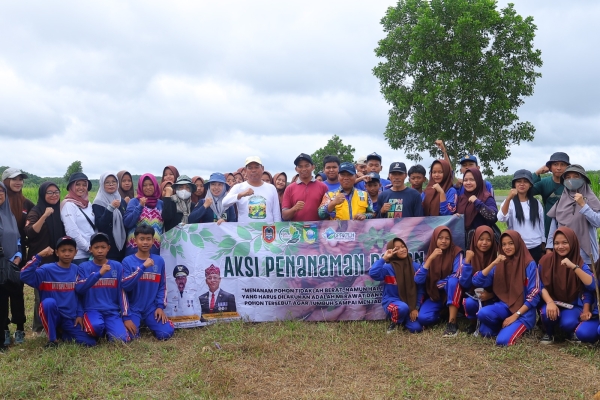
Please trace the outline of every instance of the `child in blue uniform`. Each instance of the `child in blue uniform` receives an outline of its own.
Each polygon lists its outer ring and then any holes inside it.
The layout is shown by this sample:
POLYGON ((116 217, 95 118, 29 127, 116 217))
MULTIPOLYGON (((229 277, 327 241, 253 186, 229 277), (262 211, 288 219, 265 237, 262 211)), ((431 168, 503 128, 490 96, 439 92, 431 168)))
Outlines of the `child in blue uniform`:
POLYGON ((98 338, 107 336, 110 341, 117 340, 128 342, 130 338, 123 322, 123 318, 129 315, 129 305, 124 291, 131 288, 136 284, 142 273, 139 268, 133 271, 132 275, 123 280, 123 267, 119 262, 106 259, 111 247, 109 236, 103 233, 95 233, 90 240, 90 250, 93 256, 93 261, 87 261, 79 265, 77 282, 75 290, 81 297, 84 311, 84 328, 89 335, 98 338))
POLYGON ((414 274, 419 268, 419 263, 413 262, 403 239, 395 238, 387 244, 386 251, 382 258, 376 261, 369 270, 369 274, 372 279, 383 282, 383 291, 382 306, 392 322, 388 329, 388 333, 393 332, 398 325, 404 325, 412 333, 422 332, 422 327, 418 321, 420 304, 425 292, 423 285, 417 285, 414 280, 414 274))
POLYGON ((581 256, 579 242, 574 231, 567 227, 561 227, 554 232, 554 251, 543 256, 540 260, 539 267, 539 273, 542 284, 541 296, 545 303, 540 309, 541 320, 545 327, 545 334, 541 340, 540 344, 550 344, 554 342, 554 330, 556 326, 569 335, 572 341, 596 342, 597 321, 591 321, 591 312, 590 303, 594 298, 595 284, 593 275, 581 256), (570 304, 572 308, 558 306, 555 301, 570 304))
POLYGON ((442 309, 447 305, 449 312, 449 321, 442 337, 455 337, 458 333, 457 318, 458 310, 462 296, 461 284, 468 284, 468 278, 462 278, 460 268, 463 256, 462 249, 454 244, 449 228, 445 226, 439 226, 434 231, 430 241, 427 258, 416 273, 414 279, 417 284, 425 285, 427 295, 420 309, 417 321, 423 326, 429 326, 439 322, 442 309))
POLYGON ((502 346, 509 346, 515 344, 517 339, 534 326, 536 321, 536 307, 539 301, 541 291, 537 266, 527 249, 519 233, 512 230, 506 230, 501 237, 501 246, 500 253, 494 263, 473 275, 472 282, 476 287, 487 287, 492 286, 494 294, 500 299, 493 304, 485 306, 479 311, 478 316, 480 323, 480 334, 485 337, 496 337, 496 344, 502 346))
POLYGON ((130 308, 130 312, 123 319, 127 329, 134 338, 139 337, 139 329, 142 322, 149 327, 158 340, 168 340, 174 333, 174 326, 163 311, 166 305, 166 295, 167 297, 164 259, 160 256, 150 253, 153 243, 154 229, 148 225, 142 224, 135 229, 134 238, 137 249, 137 253, 126 257, 123 261, 124 275, 129 276, 137 269, 144 267, 145 269, 137 284, 127 291, 130 308))
POLYGON ((49 341, 46 347, 54 347, 58 344, 57 335, 57 328, 62 331, 61 337, 63 341, 71 341, 88 346, 96 345, 96 340, 84 331, 83 322, 83 309, 79 298, 75 291, 77 272, 78 266, 72 263, 77 251, 75 240, 68 236, 64 236, 57 241, 56 248, 56 255, 60 261, 46 264, 40 266, 42 258, 51 256, 54 251, 49 246, 31 259, 21 271, 21 280, 30 286, 39 290, 40 298, 39 316, 47 333, 49 341))

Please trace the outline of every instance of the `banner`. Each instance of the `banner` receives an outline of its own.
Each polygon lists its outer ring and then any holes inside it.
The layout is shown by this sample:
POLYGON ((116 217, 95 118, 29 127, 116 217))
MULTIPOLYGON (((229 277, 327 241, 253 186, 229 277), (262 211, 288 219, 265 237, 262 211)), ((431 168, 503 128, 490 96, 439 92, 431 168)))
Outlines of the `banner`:
POLYGON ((437 226, 446 225, 451 230, 454 242, 462 247, 465 241, 464 222, 462 216, 446 216, 351 221, 283 222, 267 225, 260 223, 196 224, 177 226, 162 237, 161 254, 165 259, 167 279, 167 307, 164 311, 178 328, 199 326, 219 320, 243 319, 254 322, 282 320, 291 318, 312 321, 373 320, 386 318, 381 306, 382 286, 368 276, 369 267, 382 256, 388 241, 398 236, 405 241, 415 261, 422 262, 427 251, 432 232, 437 226))

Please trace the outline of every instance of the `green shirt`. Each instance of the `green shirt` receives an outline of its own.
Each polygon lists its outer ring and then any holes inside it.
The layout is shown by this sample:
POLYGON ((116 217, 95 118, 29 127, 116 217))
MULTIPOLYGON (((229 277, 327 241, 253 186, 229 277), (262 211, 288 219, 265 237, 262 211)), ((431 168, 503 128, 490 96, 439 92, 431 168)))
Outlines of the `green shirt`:
POLYGON ((547 239, 551 222, 551 218, 547 216, 547 214, 560 198, 564 189, 564 185, 553 181, 552 176, 546 177, 541 179, 537 174, 533 173, 533 182, 534 180, 533 191, 533 195, 541 195, 544 208, 544 214, 545 234, 547 239))

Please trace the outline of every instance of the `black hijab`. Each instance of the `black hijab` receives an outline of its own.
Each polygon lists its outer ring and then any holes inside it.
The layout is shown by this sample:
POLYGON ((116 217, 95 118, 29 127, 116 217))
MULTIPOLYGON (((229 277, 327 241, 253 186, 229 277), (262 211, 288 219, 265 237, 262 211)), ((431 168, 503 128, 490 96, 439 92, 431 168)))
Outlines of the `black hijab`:
POLYGON ((50 236, 48 241, 53 248, 60 237, 66 236, 65 230, 61 219, 60 206, 60 200, 54 205, 49 204, 45 200, 46 191, 51 187, 55 187, 58 191, 58 185, 53 182, 45 182, 40 185, 38 192, 38 203, 31 209, 34 211, 41 217, 45 212, 48 207, 52 208, 54 211, 45 221, 50 236))

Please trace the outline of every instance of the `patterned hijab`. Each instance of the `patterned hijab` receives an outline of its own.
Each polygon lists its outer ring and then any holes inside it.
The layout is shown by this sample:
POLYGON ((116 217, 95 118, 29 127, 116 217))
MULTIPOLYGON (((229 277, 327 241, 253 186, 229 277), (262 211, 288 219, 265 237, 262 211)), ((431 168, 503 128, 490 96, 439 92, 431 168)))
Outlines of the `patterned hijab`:
POLYGON ((147 201, 146 202, 146 207, 151 208, 155 208, 157 203, 161 196, 161 190, 154 175, 150 174, 151 173, 146 173, 141 176, 138 182, 137 193, 137 198, 139 199, 143 197, 146 197, 147 201), (144 196, 143 189, 143 182, 146 180, 150 180, 153 184, 154 188, 154 192, 151 196, 144 196))

